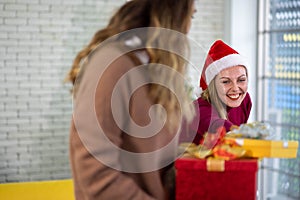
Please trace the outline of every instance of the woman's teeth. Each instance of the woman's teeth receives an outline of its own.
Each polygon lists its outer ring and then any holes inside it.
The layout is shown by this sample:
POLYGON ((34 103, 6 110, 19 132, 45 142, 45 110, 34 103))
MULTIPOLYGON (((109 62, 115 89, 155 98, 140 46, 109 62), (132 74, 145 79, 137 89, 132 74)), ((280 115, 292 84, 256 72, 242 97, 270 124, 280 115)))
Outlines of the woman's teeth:
POLYGON ((230 94, 232 95, 227 95, 232 99, 236 99, 241 95, 237 94, 230 94))

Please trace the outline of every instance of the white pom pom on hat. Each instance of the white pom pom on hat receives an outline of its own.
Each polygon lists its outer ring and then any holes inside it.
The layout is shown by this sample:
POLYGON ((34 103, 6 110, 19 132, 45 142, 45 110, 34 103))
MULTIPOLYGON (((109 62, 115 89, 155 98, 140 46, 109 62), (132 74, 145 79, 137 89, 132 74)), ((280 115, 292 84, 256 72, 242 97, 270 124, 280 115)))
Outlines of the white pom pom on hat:
POLYGON ((206 58, 204 66, 202 72, 200 80, 200 87, 204 90, 208 88, 209 83, 213 80, 216 75, 224 69, 235 66, 240 65, 244 66, 247 70, 248 66, 248 63, 245 58, 232 48, 221 40, 218 40, 214 42, 214 43, 211 47, 206 58))

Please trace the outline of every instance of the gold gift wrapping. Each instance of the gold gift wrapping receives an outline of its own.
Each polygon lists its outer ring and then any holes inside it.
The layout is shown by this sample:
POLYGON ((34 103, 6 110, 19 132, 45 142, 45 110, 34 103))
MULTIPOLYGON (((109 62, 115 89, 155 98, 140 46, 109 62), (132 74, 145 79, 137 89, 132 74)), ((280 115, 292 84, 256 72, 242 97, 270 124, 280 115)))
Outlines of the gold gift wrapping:
POLYGON ((225 171, 225 160, 218 159, 212 158, 208 158, 206 162, 207 171, 214 172, 221 172, 225 171))

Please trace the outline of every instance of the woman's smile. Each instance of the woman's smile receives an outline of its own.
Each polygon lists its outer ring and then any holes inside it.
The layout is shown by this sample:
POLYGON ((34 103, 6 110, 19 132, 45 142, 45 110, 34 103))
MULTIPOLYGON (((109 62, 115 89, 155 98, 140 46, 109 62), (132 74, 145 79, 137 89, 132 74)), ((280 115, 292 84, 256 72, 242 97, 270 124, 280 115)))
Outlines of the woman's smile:
POLYGON ((240 97, 241 96, 245 93, 237 93, 235 94, 227 94, 227 97, 232 100, 234 101, 239 99, 240 97))
POLYGON ((248 86, 247 74, 246 70, 244 66, 234 66, 223 70, 217 75, 215 83, 217 92, 220 99, 223 103, 230 107, 238 107, 242 102, 247 92, 248 86))

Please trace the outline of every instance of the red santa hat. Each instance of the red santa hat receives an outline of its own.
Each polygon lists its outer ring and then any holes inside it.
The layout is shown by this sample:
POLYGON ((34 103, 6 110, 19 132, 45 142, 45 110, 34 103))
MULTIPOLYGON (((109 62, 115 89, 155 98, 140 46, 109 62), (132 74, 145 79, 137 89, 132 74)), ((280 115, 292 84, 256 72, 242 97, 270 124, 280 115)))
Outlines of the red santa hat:
POLYGON ((236 51, 226 44, 221 40, 218 40, 214 42, 214 43, 211 47, 206 58, 204 66, 202 72, 200 80, 200 86, 203 90, 207 89, 207 88, 210 83, 218 73, 224 69, 235 66, 240 65, 244 66, 247 69, 248 64, 243 56, 242 56, 236 51))

